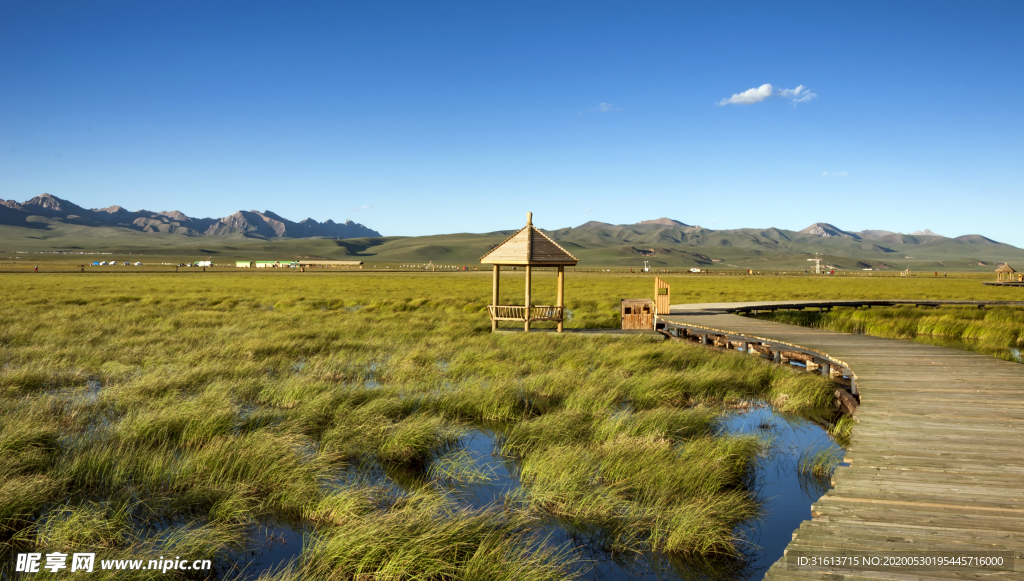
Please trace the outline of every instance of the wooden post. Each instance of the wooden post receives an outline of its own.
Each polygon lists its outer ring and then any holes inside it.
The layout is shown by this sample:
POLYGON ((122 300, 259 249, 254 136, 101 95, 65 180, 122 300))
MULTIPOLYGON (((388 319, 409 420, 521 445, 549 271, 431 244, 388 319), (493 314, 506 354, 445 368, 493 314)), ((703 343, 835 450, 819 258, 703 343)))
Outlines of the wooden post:
MULTIPOLYGON (((529 332, 530 328, 531 308, 531 301, 532 271, 531 266, 527 263, 525 274, 525 311, 524 332, 529 332)), ((526 256, 528 261, 532 259, 532 231, 528 229, 532 226, 532 212, 527 212, 527 226, 528 230, 526 240, 526 256)))
POLYGON ((655 315, 666 315, 670 314, 670 285, 669 285, 659 277, 655 277, 655 315))
POLYGON ((558 266, 557 287, 557 300, 556 305, 559 309, 559 319, 557 325, 557 332, 561 333, 563 331, 564 311, 564 266, 558 266))
MULTIPOLYGON (((496 264, 493 267, 493 272, 492 305, 496 308, 499 304, 499 290, 500 266, 496 264)), ((497 327, 497 320, 492 318, 492 332, 496 331, 497 327)))
POLYGON ((531 266, 527 264, 525 274, 525 313, 524 332, 530 332, 531 291, 531 266))

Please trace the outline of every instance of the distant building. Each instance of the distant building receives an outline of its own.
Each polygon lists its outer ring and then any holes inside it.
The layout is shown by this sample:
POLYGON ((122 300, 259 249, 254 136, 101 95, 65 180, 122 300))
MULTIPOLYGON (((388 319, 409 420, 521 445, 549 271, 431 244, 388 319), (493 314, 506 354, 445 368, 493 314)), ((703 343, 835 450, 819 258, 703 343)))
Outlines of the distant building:
POLYGON ((1014 274, 1016 271, 1006 263, 1005 263, 996 269, 997 278, 997 282, 1012 282, 1014 279, 1014 274))
POLYGON ((275 261, 236 261, 235 266, 239 268, 288 268, 303 267, 310 268, 314 267, 325 268, 363 268, 363 261, 343 261, 321 260, 277 260, 275 261))
POLYGON ((298 260, 297 265, 301 267, 339 268, 363 268, 363 261, 341 261, 319 260, 298 260))

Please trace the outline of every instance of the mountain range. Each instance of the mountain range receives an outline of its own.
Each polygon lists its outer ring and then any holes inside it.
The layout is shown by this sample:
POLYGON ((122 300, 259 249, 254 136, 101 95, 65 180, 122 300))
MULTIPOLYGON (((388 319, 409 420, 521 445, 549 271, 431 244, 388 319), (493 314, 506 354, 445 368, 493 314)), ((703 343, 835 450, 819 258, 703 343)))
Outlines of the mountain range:
MULTIPOLYGON (((89 210, 45 193, 23 203, 0 200, 0 252, 76 252, 98 250, 116 253, 215 257, 222 260, 284 259, 289 258, 357 259, 382 265, 428 263, 469 265, 516 230, 419 236, 381 236, 377 231, 353 222, 290 221, 271 211, 241 211, 223 218, 192 218, 180 212, 129 211, 119 206, 89 210)), ((1024 250, 975 233, 951 238, 926 230, 907 234, 882 230, 847 231, 827 222, 818 222, 798 231, 779 228, 749 228, 713 230, 666 217, 629 224, 595 222, 543 231, 580 260, 580 267, 601 266, 637 267, 646 262, 653 268, 698 267, 704 269, 804 270, 817 254, 830 267, 849 269, 991 270, 993 265, 1008 261, 1015 264, 1024 262, 1024 250)))
POLYGON ((35 216, 57 220, 71 225, 122 228, 143 232, 178 234, 188 236, 222 236, 237 235, 250 238, 298 238, 321 237, 344 238, 379 237, 381 233, 349 220, 339 224, 329 219, 322 223, 309 218, 296 223, 270 211, 240 211, 222 218, 192 218, 179 211, 152 212, 147 210, 131 211, 116 205, 100 209, 85 209, 71 202, 49 194, 42 194, 22 203, 11 200, 0 200, 0 225, 36 227, 46 226, 31 218, 35 216))
POLYGON ((965 235, 951 239, 928 230, 906 234, 882 230, 845 231, 829 223, 819 222, 798 231, 793 231, 775 228, 757 229, 710 230, 699 226, 691 226, 675 219, 662 218, 643 221, 634 224, 616 225, 595 221, 591 221, 574 228, 566 228, 553 231, 559 238, 567 239, 579 238, 594 230, 602 235, 638 242, 667 240, 674 242, 697 242, 738 235, 748 236, 755 240, 791 241, 795 239, 809 237, 832 238, 843 238, 855 241, 876 241, 884 244, 903 243, 919 244, 939 239, 954 240, 966 243, 1003 244, 979 235, 965 235))
MULTIPOLYGON (((1024 250, 980 235, 969 235, 952 238, 931 234, 906 234, 881 230, 847 231, 828 223, 816 223, 800 231, 776 228, 754 229, 713 230, 666 218, 630 224, 611 224, 593 221, 574 227, 544 230, 546 234, 579 259, 581 267, 612 266, 635 268, 648 263, 651 268, 695 267, 714 270, 806 270, 818 254, 826 267, 848 270, 902 270, 910 268, 916 271, 991 271, 994 265, 1005 261, 1024 262, 1024 250)), ((483 234, 465 233, 410 237, 391 237, 336 241, 345 245, 344 254, 381 264, 426 263, 462 265, 475 265, 479 257, 516 231, 503 230, 483 234)))
MULTIPOLYGON (((592 221, 573 227, 552 231, 551 236, 556 240, 584 245, 615 241, 637 245, 655 245, 664 244, 726 248, 748 248, 765 252, 787 248, 815 245, 823 249, 848 248, 864 252, 884 254, 900 253, 909 245, 931 248, 942 246, 981 246, 1019 251, 1020 249, 976 234, 947 238, 928 231, 905 234, 881 230, 845 231, 830 223, 816 222, 798 232, 771 227, 764 229, 711 230, 698 225, 691 225, 668 217, 654 220, 646 220, 632 224, 614 224, 592 221)), ((646 252, 656 252, 655 248, 646 252)))

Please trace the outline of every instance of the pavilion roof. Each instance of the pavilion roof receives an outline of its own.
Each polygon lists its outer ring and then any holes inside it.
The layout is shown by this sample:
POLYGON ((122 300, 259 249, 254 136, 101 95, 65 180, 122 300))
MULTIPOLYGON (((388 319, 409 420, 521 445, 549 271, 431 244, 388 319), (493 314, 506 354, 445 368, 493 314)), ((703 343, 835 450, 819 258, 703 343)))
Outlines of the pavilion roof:
POLYGON ((480 258, 480 262, 484 264, 515 265, 544 266, 575 266, 579 260, 546 235, 532 225, 532 214, 528 214, 528 222, 526 226, 519 230, 480 258))
POLYGON ((997 268, 995 272, 1000 273, 1015 273, 1016 271, 1006 263, 1005 263, 998 268, 997 268))

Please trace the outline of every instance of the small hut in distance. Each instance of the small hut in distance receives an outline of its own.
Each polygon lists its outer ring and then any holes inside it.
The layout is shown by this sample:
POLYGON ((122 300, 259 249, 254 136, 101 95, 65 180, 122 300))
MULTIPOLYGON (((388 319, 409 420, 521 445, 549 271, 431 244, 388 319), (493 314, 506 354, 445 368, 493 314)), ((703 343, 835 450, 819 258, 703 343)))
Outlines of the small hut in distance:
POLYGON ((1016 271, 1006 263, 1005 263, 996 269, 997 278, 997 282, 1014 282, 1014 276, 1013 276, 1016 271))
POLYGON ((527 212, 527 225, 480 258, 480 263, 493 265, 493 277, 492 300, 488 308, 493 331, 497 330, 498 321, 517 321, 524 323, 524 332, 529 332, 532 321, 557 321, 557 332, 563 332, 564 306, 564 266, 576 266, 578 260, 539 230, 532 225, 532 212, 527 212), (500 272, 501 266, 525 266, 525 298, 524 305, 499 305, 500 272), (535 306, 531 304, 532 267, 557 267, 557 297, 555 306, 535 306))

